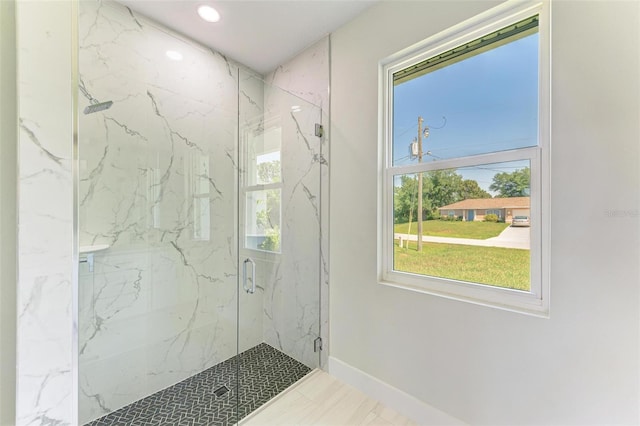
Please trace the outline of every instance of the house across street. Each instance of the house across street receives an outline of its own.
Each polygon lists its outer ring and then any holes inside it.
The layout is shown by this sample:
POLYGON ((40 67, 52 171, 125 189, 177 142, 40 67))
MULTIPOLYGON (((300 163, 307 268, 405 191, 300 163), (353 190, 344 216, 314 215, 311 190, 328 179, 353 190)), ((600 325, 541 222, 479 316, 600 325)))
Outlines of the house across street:
POLYGON ((510 224, 514 216, 525 216, 530 217, 530 197, 512 197, 508 198, 490 198, 468 199, 438 208, 441 217, 460 218, 464 221, 483 221, 486 215, 491 214, 497 215, 499 220, 510 224))

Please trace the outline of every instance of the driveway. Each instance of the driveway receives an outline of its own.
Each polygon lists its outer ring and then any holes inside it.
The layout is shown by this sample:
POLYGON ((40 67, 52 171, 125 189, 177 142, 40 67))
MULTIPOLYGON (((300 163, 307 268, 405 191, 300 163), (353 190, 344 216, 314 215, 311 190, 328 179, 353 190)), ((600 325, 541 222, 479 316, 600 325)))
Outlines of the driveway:
MULTIPOLYGON (((498 236, 484 240, 459 238, 423 236, 423 242, 455 244, 490 247, 496 247, 520 249, 530 249, 530 228, 526 227, 513 227, 509 226, 504 230, 498 236)), ((405 241, 417 241, 417 235, 398 234, 394 234, 396 239, 401 237, 405 241)))
POLYGON ((496 237, 490 238, 484 241, 496 242, 502 244, 507 244, 511 248, 530 249, 530 227, 515 227, 509 226, 504 230, 496 237))

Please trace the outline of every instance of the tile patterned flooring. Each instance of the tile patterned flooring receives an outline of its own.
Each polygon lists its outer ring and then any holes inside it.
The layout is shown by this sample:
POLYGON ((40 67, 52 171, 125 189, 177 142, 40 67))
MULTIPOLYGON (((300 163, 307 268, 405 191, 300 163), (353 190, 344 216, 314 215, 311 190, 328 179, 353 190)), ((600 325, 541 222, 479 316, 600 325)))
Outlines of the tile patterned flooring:
POLYGON ((263 343, 232 358, 214 366, 179 383, 133 403, 87 424, 87 426, 127 426, 168 425, 191 426, 200 425, 225 426, 234 424, 261 406, 310 372, 310 368, 268 345, 263 343), (225 385, 230 390, 219 397, 213 392, 225 385), (236 376, 239 363, 239 382, 236 386, 236 376))

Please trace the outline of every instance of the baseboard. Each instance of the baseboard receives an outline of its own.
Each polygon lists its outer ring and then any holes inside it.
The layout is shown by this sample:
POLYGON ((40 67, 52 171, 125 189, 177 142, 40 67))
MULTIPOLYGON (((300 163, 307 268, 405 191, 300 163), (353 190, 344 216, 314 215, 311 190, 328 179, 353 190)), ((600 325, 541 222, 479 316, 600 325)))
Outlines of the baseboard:
POLYGON ((334 357, 329 357, 328 367, 328 371, 331 375, 344 382, 356 388, 376 400, 397 411, 420 425, 446 426, 453 425, 465 425, 466 423, 442 411, 437 409, 398 389, 334 357))

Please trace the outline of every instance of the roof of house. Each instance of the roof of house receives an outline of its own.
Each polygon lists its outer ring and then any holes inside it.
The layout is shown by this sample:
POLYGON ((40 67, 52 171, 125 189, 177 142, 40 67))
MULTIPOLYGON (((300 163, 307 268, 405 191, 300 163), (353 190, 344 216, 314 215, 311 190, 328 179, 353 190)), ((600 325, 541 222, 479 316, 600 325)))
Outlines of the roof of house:
POLYGON ((513 208, 530 208, 530 197, 511 197, 507 198, 496 198, 474 199, 468 199, 445 206, 439 208, 439 210, 471 209, 490 209, 513 208))

